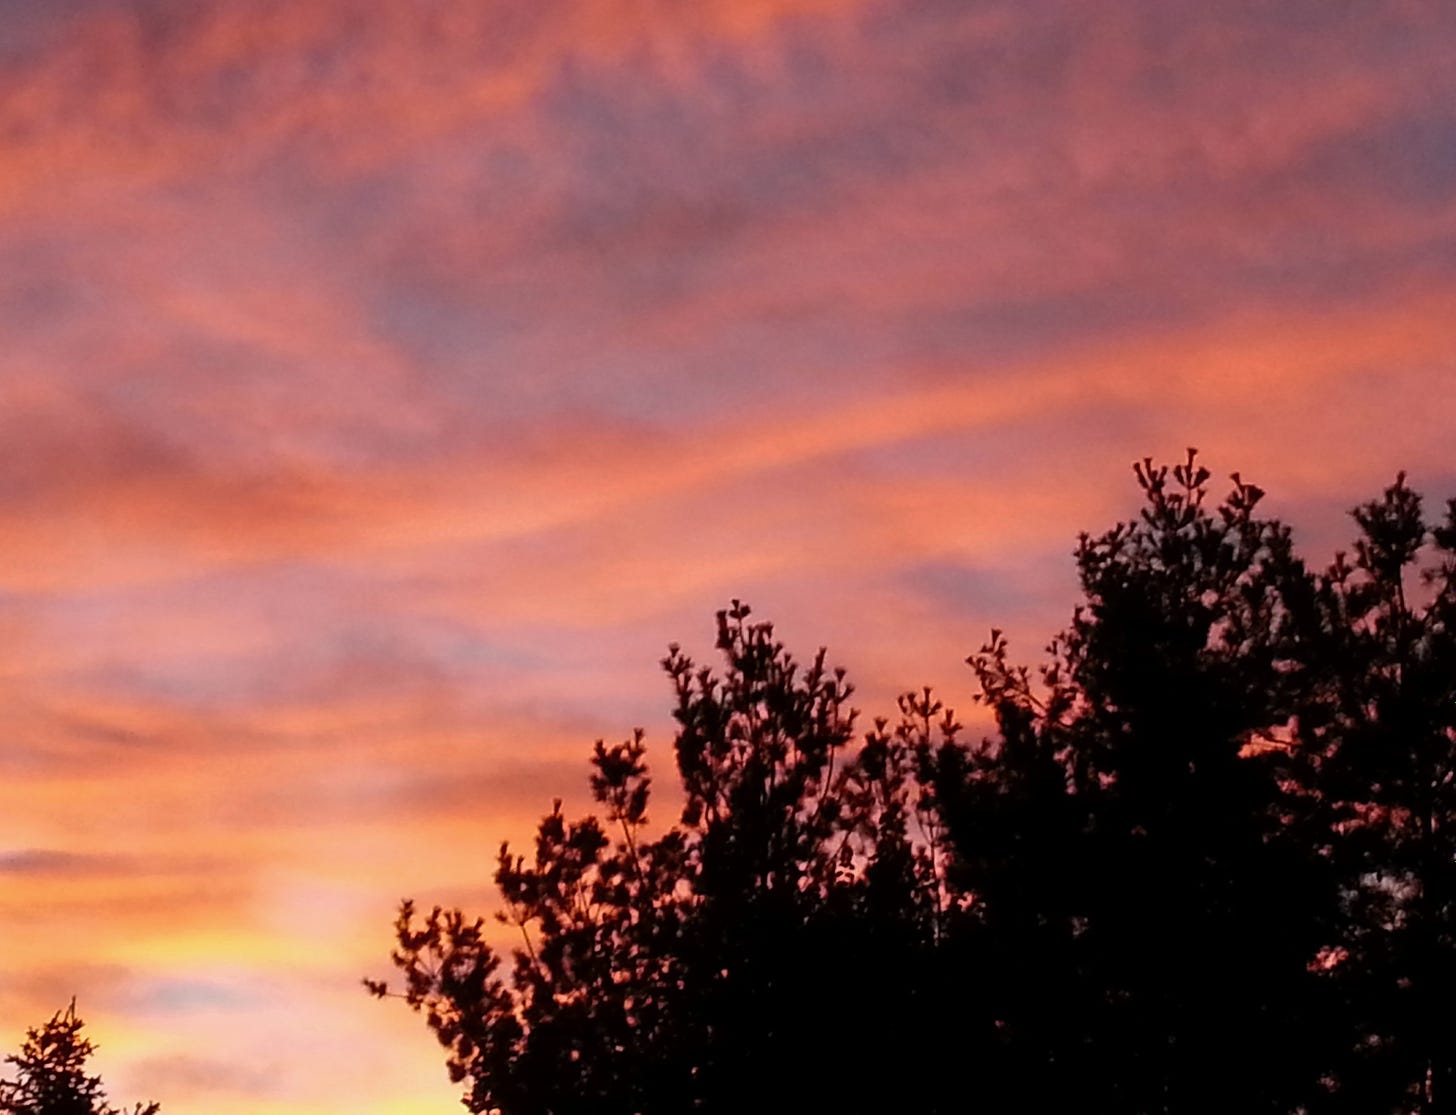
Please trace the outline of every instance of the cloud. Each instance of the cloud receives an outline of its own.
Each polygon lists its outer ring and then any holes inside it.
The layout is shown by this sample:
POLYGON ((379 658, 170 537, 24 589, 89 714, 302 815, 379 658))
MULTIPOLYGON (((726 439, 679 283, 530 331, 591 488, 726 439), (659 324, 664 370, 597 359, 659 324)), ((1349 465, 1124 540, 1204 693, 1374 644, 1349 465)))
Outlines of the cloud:
POLYGON ((110 856, 69 852, 53 849, 28 848, 0 852, 0 875, 26 876, 81 875, 86 876, 109 875, 128 869, 127 862, 110 856))
POLYGON ((176 1104, 204 1104, 222 1098, 235 1101, 239 1099, 265 1100, 278 1098, 280 1090, 277 1082, 266 1067, 244 1065, 233 1059, 182 1054, 144 1058, 131 1068, 131 1075, 149 1082, 158 1094, 165 1094, 176 1104))
POLYGON ((585 748, 644 724, 667 795, 671 696, 656 662, 672 639, 711 661, 711 611, 746 598, 801 655, 824 643, 850 669, 867 715, 888 710, 896 691, 932 681, 969 721, 967 655, 996 623, 1029 658, 1070 612, 1074 536, 1135 512, 1129 462, 1198 445, 1218 473, 1240 468, 1316 544, 1345 531, 1342 512, 1401 468, 1448 483, 1456 298, 1450 20, 1430 4, 1044 4, 796 0, 555 4, 233 0, 204 7, 144 2, 0 5, 13 32, 0 59, 0 684, 8 806, 0 824, 7 945, 0 1015, 17 1033, 76 990, 102 1008, 112 1091, 235 1111, 414 1111, 426 1094, 453 1103, 418 1020, 362 1007, 354 980, 380 968, 399 896, 486 906, 497 840, 523 841, 554 794, 583 809, 585 748))

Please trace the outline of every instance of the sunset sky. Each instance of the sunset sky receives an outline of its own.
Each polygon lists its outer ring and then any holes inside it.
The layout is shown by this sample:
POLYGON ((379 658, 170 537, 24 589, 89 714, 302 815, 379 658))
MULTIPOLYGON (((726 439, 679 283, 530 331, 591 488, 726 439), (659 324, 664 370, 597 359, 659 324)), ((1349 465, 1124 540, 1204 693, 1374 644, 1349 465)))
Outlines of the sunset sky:
POLYGON ((951 0, 0 0, 0 1053, 76 994, 113 1101, 158 1098, 166 1115, 428 1115, 459 1110, 432 1035, 401 1004, 370 1001, 359 978, 388 975, 394 908, 403 896, 490 912, 497 842, 524 838, 555 795, 582 809, 589 745, 643 727, 666 784, 671 693, 657 662, 671 640, 710 658, 713 611, 740 596, 804 656, 823 643, 849 672, 868 720, 904 689, 931 682, 976 725, 967 656, 997 624, 1030 661, 1075 604, 1074 539, 1136 509, 1131 461, 1198 448, 1219 477, 1239 469, 1320 564, 1349 536, 1344 512, 1405 470, 1435 508, 1456 489, 1456 6, 1442 0, 1068 2, 951 0))

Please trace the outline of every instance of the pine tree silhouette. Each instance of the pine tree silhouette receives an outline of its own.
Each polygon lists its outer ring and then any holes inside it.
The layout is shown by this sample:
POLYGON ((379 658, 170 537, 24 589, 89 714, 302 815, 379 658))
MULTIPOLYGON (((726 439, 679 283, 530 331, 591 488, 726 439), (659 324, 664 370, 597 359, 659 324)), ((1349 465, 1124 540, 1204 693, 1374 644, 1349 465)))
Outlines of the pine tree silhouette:
POLYGON ((540 825, 532 859, 501 847, 495 879, 521 943, 508 961, 487 944, 484 921, 404 902, 395 929, 403 998, 426 1017, 472 1110, 510 1115, 768 1110, 1181 1113, 1456 1112, 1456 734, 1456 501, 1433 528, 1403 480, 1355 511, 1356 555, 1315 576, 1295 553, 1289 528, 1259 514, 1264 492, 1239 478, 1215 507, 1206 470, 1191 451, 1177 467, 1135 466, 1145 503, 1138 517, 1078 543, 1082 600, 1037 673, 1015 664, 998 630, 969 661, 997 729, 976 743, 929 689, 902 695, 898 713, 859 735, 844 672, 797 662, 739 602, 717 616, 720 673, 697 665, 674 646, 663 663, 676 698, 674 753, 685 805, 677 823, 649 836, 650 783, 643 735, 593 750, 591 787, 604 816, 567 820, 558 804, 540 825))
POLYGON ((19 1053, 5 1058, 6 1063, 17 1067, 15 1080, 0 1081, 0 1112, 4 1115, 157 1115, 161 1107, 156 1103, 138 1104, 128 1113, 107 1103, 100 1076, 87 1075, 86 1064, 95 1050, 94 1044, 80 1033, 85 1024, 76 1014, 74 998, 66 1009, 57 1013, 41 1027, 30 1029, 19 1053))

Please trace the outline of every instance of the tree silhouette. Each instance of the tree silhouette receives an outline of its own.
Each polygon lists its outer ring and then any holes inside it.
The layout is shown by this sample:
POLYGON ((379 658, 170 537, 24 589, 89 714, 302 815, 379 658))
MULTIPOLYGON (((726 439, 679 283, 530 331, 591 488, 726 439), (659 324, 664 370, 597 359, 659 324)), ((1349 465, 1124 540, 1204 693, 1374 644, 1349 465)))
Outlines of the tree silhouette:
POLYGON ((907 770, 888 738, 870 750, 887 757, 875 771, 843 762, 856 718, 843 672, 827 669, 823 652, 804 667, 773 639, 771 625, 750 623, 748 607, 736 603, 717 617, 723 674, 698 666, 674 645, 663 664, 676 692, 676 757, 685 800, 680 822, 655 839, 643 838, 650 789, 641 734, 615 747, 596 744, 590 785, 606 817, 568 822, 558 804, 540 825, 532 861, 501 847, 495 878, 506 906, 499 918, 518 927, 522 940, 506 980, 480 920, 437 909, 418 921, 412 902, 401 907, 394 960, 405 974, 404 994, 446 1046, 451 1077, 471 1082, 466 1102, 473 1112, 638 1112, 740 1109, 775 1075, 791 1099, 831 1103, 904 1091, 898 1068, 841 1066, 846 1020, 913 1009, 917 982, 882 979, 872 988, 854 974, 870 966, 908 962, 935 901, 923 878, 928 866, 907 835, 907 770))
POLYGON ((1027 953, 1027 932, 993 934, 1024 954, 1004 992, 1013 1001, 1020 985, 1038 987, 1025 1027, 1060 1031, 1037 1039, 1046 1070, 1036 1078, 1103 1109, 1125 1111, 1293 1110, 1309 1086, 1318 1047, 1307 1021, 1319 989, 1308 965, 1327 935, 1334 890, 1298 836, 1303 788, 1288 775, 1284 740, 1304 674, 1302 659, 1313 599, 1312 581, 1292 551, 1288 529, 1256 514, 1263 492, 1235 477, 1232 493, 1214 510, 1207 506, 1207 473, 1191 453, 1172 471, 1143 461, 1136 470, 1146 501, 1139 518, 1080 541, 1076 555, 1085 601, 1053 646, 1039 686, 1007 662, 1005 642, 996 637, 970 661, 998 715, 1002 741, 981 777, 992 789, 972 794, 951 819, 951 836, 981 870, 968 887, 985 895, 990 914, 1012 927, 1030 923, 1042 939, 1027 953), (1011 831, 985 842, 987 800, 1020 786, 1023 797, 1011 831), (1034 975, 1050 958, 1056 984, 1040 987, 1034 975))
POLYGON ((403 997, 426 1017, 473 1112, 523 1113, 733 1111, 749 1107, 941 1111, 1102 1110, 1130 1115, 1182 1112, 1448 1112, 1456 1110, 1456 816, 1456 502, 1441 527, 1428 527, 1404 479, 1356 512, 1356 555, 1315 576, 1294 552, 1289 528, 1258 513, 1264 492, 1239 478, 1217 506, 1208 498, 1209 473, 1191 452, 1176 468, 1139 464, 1140 516, 1077 545, 1082 601, 1037 673, 1015 664, 999 631, 969 660, 996 732, 975 744, 930 689, 908 694, 858 739, 844 672, 796 662, 741 603, 717 616, 722 673, 698 667, 674 645, 663 663, 676 695, 674 752, 685 804, 679 822, 648 838, 649 778, 642 735, 593 751, 591 789, 604 817, 567 821, 558 804, 541 823, 531 861, 502 846, 495 878, 520 941, 507 974, 479 919, 404 902, 396 928, 403 997))
POLYGON ((30 1029, 19 1053, 5 1058, 6 1063, 17 1067, 16 1079, 0 1081, 0 1112, 4 1115, 155 1115, 161 1109, 157 1103, 137 1104, 128 1112, 108 1104, 99 1076, 87 1075, 87 1062, 96 1048, 81 1032, 85 1023, 75 1014, 75 1003, 73 999, 66 1009, 57 1013, 41 1027, 30 1029))
POLYGON ((1361 532, 1351 561, 1341 554, 1319 580, 1320 631, 1318 673, 1300 708, 1299 733, 1322 794, 1330 857, 1339 873, 1344 916, 1326 954, 1327 969, 1340 991, 1347 1028, 1328 1106, 1340 1111, 1456 1112, 1456 1030, 1450 1010, 1456 991, 1456 662, 1456 500, 1449 504, 1444 524, 1433 527, 1423 521, 1420 497, 1406 486, 1403 474, 1378 498, 1352 512, 1361 532))

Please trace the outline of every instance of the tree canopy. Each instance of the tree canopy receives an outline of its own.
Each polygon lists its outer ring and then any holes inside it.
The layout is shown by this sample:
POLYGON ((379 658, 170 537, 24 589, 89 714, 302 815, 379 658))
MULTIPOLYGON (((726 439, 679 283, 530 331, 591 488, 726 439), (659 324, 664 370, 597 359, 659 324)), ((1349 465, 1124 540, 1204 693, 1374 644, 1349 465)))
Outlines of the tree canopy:
POLYGON ((591 788, 601 814, 569 821, 558 804, 541 823, 531 857, 500 847, 495 880, 521 944, 506 958, 490 945, 484 919, 403 903, 395 929, 403 998, 427 1018, 473 1113, 734 1111, 755 1102, 785 1109, 1178 1112, 1456 1112, 1456 641, 1456 500, 1434 525, 1403 478, 1355 512, 1354 552, 1313 573, 1295 552, 1289 527, 1260 515, 1263 491, 1237 476, 1222 502, 1209 499, 1209 474, 1192 453, 1176 467, 1136 466, 1144 503, 1138 517, 1078 542, 1081 601, 1036 672, 1015 663, 999 631, 968 659, 996 731, 975 743, 931 690, 904 694, 897 715, 861 728, 844 671, 795 659, 738 601, 717 616, 718 669, 696 664, 674 645, 663 662, 676 701, 674 751, 684 807, 674 825, 651 829, 644 734, 593 750, 591 788))
POLYGON ((0 1080, 0 1115, 157 1115, 161 1108, 158 1103, 136 1104, 130 1111, 113 1107, 107 1101, 100 1077, 87 1074, 87 1064, 96 1047, 81 1032, 85 1023, 77 1016, 73 999, 66 1009, 58 1012, 41 1027, 29 1029, 19 1053, 5 1058, 6 1064, 15 1066, 16 1071, 14 1080, 0 1080))

